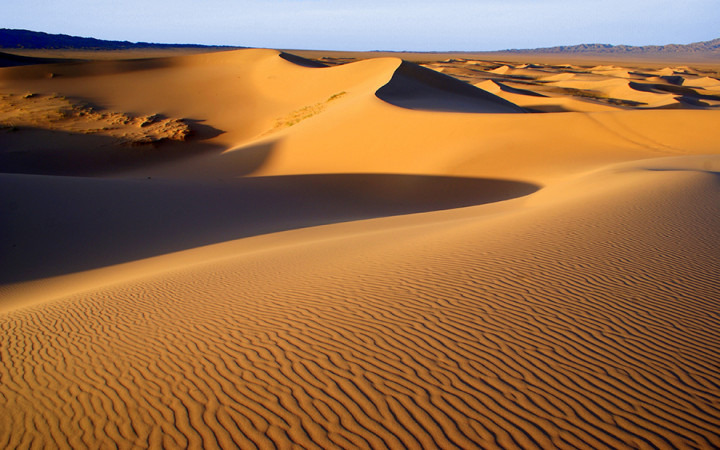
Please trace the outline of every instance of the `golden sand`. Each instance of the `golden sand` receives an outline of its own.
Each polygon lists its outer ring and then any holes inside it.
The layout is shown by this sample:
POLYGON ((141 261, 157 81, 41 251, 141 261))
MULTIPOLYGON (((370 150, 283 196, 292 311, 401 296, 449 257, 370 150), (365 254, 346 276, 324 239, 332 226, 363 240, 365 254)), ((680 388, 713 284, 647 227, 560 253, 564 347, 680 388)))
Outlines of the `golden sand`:
POLYGON ((0 263, 0 448, 720 448, 720 178, 720 84, 717 67, 628 64, 489 61, 465 59, 423 61, 424 67, 392 58, 326 60, 330 68, 272 50, 244 50, 162 58, 45 64, 0 69, 0 263))

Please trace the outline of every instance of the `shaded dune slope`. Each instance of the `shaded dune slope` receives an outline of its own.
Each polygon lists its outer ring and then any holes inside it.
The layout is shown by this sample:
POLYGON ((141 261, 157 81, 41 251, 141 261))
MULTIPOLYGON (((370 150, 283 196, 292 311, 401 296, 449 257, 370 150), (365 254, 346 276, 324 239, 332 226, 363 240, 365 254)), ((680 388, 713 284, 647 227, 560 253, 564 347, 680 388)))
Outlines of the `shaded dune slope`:
POLYGON ((403 61, 393 74, 391 81, 380 88, 376 93, 377 97, 394 105, 412 109, 435 111, 479 113, 521 113, 523 109, 495 95, 446 75, 408 62, 403 61))
POLYGON ((0 190, 6 194, 0 201, 0 213, 4 218, 1 225, 0 244, 4 254, 0 270, 0 284, 38 279, 131 261, 255 235, 324 224, 469 206, 506 200, 535 192, 539 186, 511 180, 390 174, 319 174, 247 178, 230 183, 194 183, 145 179, 108 179, 44 176, 0 175, 0 190))
POLYGON ((190 59, 193 57, 171 57, 169 58, 157 58, 101 61, 65 60, 54 60, 50 63, 27 65, 20 67, 12 67, 2 72, 1 79, 18 80, 28 80, 60 77, 67 78, 82 78, 123 73, 128 72, 142 71, 177 66, 177 61, 190 59))
POLYGON ((283 52, 278 55, 279 57, 292 63, 303 67, 314 68, 324 68, 328 66, 318 61, 312 60, 305 58, 286 52, 283 52))
POLYGON ((10 53, 0 52, 0 68, 5 67, 23 66, 27 65, 46 64, 57 62, 59 60, 50 58, 31 57, 12 54, 10 53))
MULTIPOLYGON (((60 176, 100 176, 106 174, 121 173, 136 169, 143 170, 194 156, 220 153, 224 148, 198 137, 196 129, 205 127, 192 124, 193 134, 189 143, 178 144, 164 137, 155 142, 134 144, 128 143, 125 137, 121 138, 77 132, 28 127, 23 127, 21 132, 0 136, 3 146, 0 150, 0 172, 6 173, 56 175, 60 176)), ((208 126, 207 133, 217 133, 208 126)))

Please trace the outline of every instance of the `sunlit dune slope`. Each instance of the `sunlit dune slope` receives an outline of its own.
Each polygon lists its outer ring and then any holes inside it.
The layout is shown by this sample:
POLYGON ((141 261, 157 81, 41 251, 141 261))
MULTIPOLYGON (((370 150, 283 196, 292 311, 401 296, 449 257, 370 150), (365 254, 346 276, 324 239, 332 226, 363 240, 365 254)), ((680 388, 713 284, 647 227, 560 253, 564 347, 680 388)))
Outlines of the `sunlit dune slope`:
MULTIPOLYGON (((9 68, 3 71, 2 78, 9 81, 21 79, 24 89, 47 94, 60 92, 69 97, 81 98, 99 107, 142 114, 158 114, 200 120, 229 134, 220 140, 226 142, 232 137, 252 136, 267 129, 282 114, 326 100, 333 95, 342 93, 363 94, 373 93, 386 85, 387 98, 403 97, 401 90, 412 86, 413 92, 405 96, 407 101, 425 97, 435 98, 427 103, 432 109, 445 102, 451 103, 470 97, 513 108, 501 99, 486 95, 450 77, 438 78, 434 73, 394 58, 384 58, 320 70, 296 57, 291 58, 273 50, 244 50, 170 58, 129 61, 102 61, 80 64, 64 64, 9 68), (440 95, 433 95, 437 90, 448 94, 449 100, 440 95), (402 81, 389 83, 393 77, 402 81), (244 129, 247 133, 238 133, 238 128, 244 129)), ((465 108, 472 107, 472 100, 467 100, 465 108)))

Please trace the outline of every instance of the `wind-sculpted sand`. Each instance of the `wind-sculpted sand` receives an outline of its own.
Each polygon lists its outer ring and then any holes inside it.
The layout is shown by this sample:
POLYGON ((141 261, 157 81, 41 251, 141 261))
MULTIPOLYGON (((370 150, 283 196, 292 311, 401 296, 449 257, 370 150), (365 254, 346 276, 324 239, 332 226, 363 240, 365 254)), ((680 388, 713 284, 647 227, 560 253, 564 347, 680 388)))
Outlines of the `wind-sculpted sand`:
POLYGON ((455 60, 418 66, 389 57, 329 66, 268 50, 246 50, 160 59, 41 64, 0 69, 0 95, 18 107, 1 110, 15 121, 0 131, 0 268, 0 448, 720 448, 720 154, 720 116, 712 91, 718 78, 710 69, 531 65, 507 62, 455 60), (153 141, 128 145, 126 137, 147 133, 153 141), (187 127, 180 140, 171 137, 173 127, 187 127), (535 107, 517 98, 542 99, 535 107))

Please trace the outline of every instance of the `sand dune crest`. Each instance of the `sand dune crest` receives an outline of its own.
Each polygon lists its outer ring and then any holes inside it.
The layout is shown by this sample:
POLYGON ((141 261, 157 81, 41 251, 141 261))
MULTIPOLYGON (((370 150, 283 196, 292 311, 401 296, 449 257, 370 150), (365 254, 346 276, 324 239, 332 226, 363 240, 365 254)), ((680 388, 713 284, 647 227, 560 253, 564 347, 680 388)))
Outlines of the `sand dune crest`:
POLYGON ((513 113, 524 112, 522 109, 501 98, 431 70, 406 62, 402 62, 394 74, 390 82, 379 89, 376 94, 381 99, 394 105, 414 109, 438 111, 485 113, 513 113))

